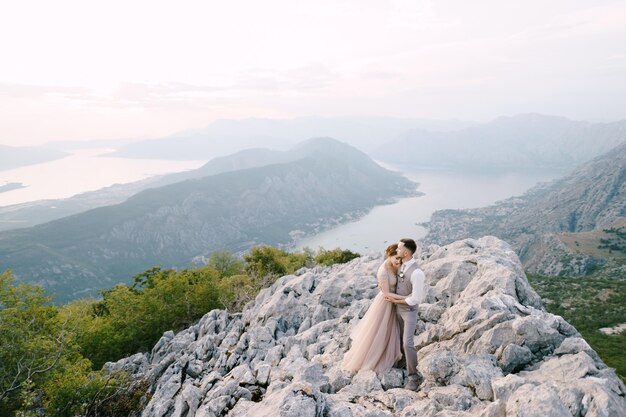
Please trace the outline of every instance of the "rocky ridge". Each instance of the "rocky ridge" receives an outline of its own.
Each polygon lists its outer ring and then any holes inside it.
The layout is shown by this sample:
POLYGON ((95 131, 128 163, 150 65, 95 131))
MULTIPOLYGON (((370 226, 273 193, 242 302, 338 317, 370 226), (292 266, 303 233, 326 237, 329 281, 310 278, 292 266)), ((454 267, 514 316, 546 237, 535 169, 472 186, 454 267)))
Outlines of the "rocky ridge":
POLYGON ((528 417, 565 416, 626 416, 626 387, 571 326, 563 318, 545 312, 538 296, 528 284, 519 260, 509 245, 494 237, 484 237, 477 240, 467 239, 442 247, 433 245, 419 247, 417 255, 427 278, 427 294, 420 310, 415 342, 418 349, 419 369, 425 379, 417 393, 402 388, 406 377, 403 369, 395 368, 380 376, 371 371, 350 372, 340 369, 341 359, 350 345, 349 333, 366 311, 377 291, 375 273, 383 257, 373 255, 362 257, 347 264, 324 268, 303 269, 294 275, 282 277, 238 314, 215 310, 208 313, 195 325, 178 333, 166 332, 149 353, 142 353, 104 366, 110 370, 126 369, 149 384, 151 395, 142 413, 143 417, 276 416, 472 416, 493 417, 515 415, 528 417))

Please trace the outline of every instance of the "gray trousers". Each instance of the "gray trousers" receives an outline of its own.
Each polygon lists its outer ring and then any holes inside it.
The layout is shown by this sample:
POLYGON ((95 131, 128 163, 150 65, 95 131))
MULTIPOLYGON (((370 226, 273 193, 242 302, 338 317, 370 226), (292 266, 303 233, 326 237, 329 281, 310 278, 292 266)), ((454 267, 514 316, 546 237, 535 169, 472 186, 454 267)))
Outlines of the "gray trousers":
POLYGON ((407 369, 409 377, 417 377, 417 352, 415 346, 414 338, 417 320, 417 307, 410 308, 410 307, 403 305, 397 305, 396 313, 400 324, 402 337, 402 347, 406 360, 407 369))

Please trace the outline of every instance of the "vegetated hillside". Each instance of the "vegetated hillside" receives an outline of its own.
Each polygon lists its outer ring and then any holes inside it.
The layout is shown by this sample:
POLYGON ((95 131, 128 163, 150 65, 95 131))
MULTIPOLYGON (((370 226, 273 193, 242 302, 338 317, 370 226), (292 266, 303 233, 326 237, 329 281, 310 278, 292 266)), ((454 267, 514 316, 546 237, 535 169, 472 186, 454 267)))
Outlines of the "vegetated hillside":
POLYGON ((604 268, 585 278, 575 277, 532 275, 528 276, 529 282, 542 298, 547 311, 561 316, 574 325, 584 338, 609 366, 616 368, 622 380, 626 382, 626 358, 623 353, 626 345, 626 331, 619 331, 619 326, 626 324, 626 260, 621 260, 619 269, 604 268))
POLYGON ((580 245, 574 250, 568 242, 567 233, 578 233, 596 230, 598 235, 604 229, 613 227, 623 221, 626 216, 626 142, 574 170, 570 175, 549 184, 539 185, 522 196, 508 199, 489 207, 465 210, 446 210, 435 212, 427 225, 429 232, 426 241, 445 243, 464 237, 473 237, 491 233, 512 243, 527 269, 550 275, 586 274, 607 260, 594 250, 584 254, 580 245))
POLYGON ((117 282, 128 282, 133 275, 155 265, 166 267, 189 265, 193 260, 219 249, 243 250, 260 243, 274 244, 289 243, 293 234, 320 230, 330 224, 366 211, 395 197, 415 193, 415 184, 397 174, 382 168, 360 151, 331 139, 318 139, 307 142, 295 149, 304 157, 292 162, 230 172, 182 182, 144 191, 117 205, 100 208, 30 228, 0 233, 0 270, 12 269, 19 280, 39 283, 56 295, 59 301, 92 294, 117 282))

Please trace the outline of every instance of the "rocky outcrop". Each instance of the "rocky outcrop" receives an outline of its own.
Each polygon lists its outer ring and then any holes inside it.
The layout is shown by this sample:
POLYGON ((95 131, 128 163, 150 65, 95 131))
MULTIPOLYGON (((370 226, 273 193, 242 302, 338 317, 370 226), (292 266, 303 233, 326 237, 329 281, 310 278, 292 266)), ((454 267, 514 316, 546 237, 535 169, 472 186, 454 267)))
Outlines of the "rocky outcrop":
POLYGON ((146 417, 273 416, 498 416, 626 416, 626 388, 615 374, 563 318, 545 312, 538 296, 529 285, 518 258, 508 244, 494 237, 486 237, 476 240, 468 239, 443 246, 420 247, 417 254, 427 278, 427 296, 420 308, 415 343, 418 348, 419 368, 424 380, 418 393, 402 389, 406 376, 403 368, 393 368, 380 377, 371 371, 349 372, 341 369, 340 362, 350 345, 349 332, 365 313, 377 291, 375 273, 382 260, 379 256, 362 257, 344 265, 300 270, 295 275, 285 276, 263 291, 239 315, 217 310, 208 313, 197 324, 177 334, 167 331, 150 352, 105 365, 108 370, 126 369, 137 377, 148 381, 151 394, 142 415, 146 417))

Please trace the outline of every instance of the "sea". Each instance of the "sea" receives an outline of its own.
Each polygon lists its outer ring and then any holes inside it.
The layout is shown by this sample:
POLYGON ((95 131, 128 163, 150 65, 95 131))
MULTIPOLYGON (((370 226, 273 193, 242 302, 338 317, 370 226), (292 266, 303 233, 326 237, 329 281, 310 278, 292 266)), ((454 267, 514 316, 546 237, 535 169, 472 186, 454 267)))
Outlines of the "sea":
POLYGON ((116 184, 128 183, 154 176, 195 169, 207 162, 203 160, 174 161, 170 160, 133 159, 106 156, 113 149, 83 149, 74 151, 68 156, 57 160, 0 171, 0 186, 13 183, 21 183, 22 187, 0 193, 0 207, 46 199, 61 199, 73 196, 84 192, 96 190, 116 184))

